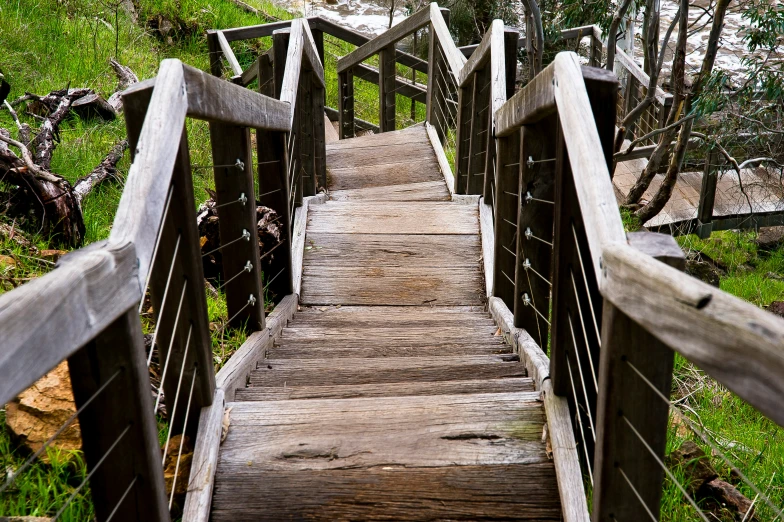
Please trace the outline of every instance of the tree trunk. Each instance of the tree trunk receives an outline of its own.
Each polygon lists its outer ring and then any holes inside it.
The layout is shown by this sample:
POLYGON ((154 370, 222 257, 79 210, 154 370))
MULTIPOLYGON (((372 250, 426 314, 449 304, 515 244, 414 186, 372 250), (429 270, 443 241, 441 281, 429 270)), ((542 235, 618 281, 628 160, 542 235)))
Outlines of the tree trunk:
MULTIPOLYGON (((671 84, 674 88, 673 109, 668 118, 667 125, 674 123, 681 118, 684 95, 685 63, 688 31, 688 20, 689 4, 688 0, 681 0, 681 5, 679 11, 679 31, 671 78, 671 84)), ((678 127, 676 126, 660 135, 659 143, 649 159, 647 164, 637 181, 628 193, 625 203, 630 206, 637 203, 646 191, 670 148, 671 143, 677 132, 678 127)))
MULTIPOLYGON (((672 155, 665 179, 653 199, 636 213, 642 224, 646 222, 659 213, 670 199, 687 150, 694 118, 687 121, 682 125, 674 153, 672 155)), ((730 0, 718 0, 714 13, 714 17, 705 55, 700 72, 692 90, 686 98, 684 114, 689 115, 693 109, 694 101, 698 99, 712 71, 714 65, 727 8, 730 0)))
POLYGON ((607 61, 606 66, 607 70, 612 71, 614 70, 614 65, 616 49, 617 32, 621 22, 631 4, 631 0, 623 0, 619 7, 615 12, 608 31, 607 38, 607 61))

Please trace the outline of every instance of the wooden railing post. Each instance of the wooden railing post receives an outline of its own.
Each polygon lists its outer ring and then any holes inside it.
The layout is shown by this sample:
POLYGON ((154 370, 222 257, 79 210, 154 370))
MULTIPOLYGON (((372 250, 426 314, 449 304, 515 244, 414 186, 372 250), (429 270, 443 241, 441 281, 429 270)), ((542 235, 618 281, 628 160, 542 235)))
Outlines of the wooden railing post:
MULTIPOLYGON (((183 382, 192 379, 194 368, 202 368, 194 384, 193 407, 199 408, 211 404, 215 385, 201 254, 196 218, 191 166, 186 133, 184 128, 172 176, 170 202, 160 230, 159 244, 149 282, 149 290, 153 309, 156 314, 156 347, 164 358, 168 357, 170 367, 175 369, 164 382, 163 389, 167 411, 174 412, 180 368, 184 368, 183 382), (165 296, 168 304, 163 306, 165 296)), ((148 106, 151 92, 140 92, 123 98, 129 149, 135 151, 148 106)), ((177 417, 169 419, 170 431, 174 434, 184 432, 189 435, 195 435, 198 419, 197 415, 189 416, 187 426, 183 426, 188 396, 181 393, 177 402, 177 417)), ((159 361, 161 372, 166 361, 159 361)))
POLYGON ((525 328, 541 347, 547 346, 548 340, 550 300, 552 275, 551 260, 553 256, 553 219, 555 195, 555 172, 560 164, 557 143, 562 145, 562 139, 557 132, 557 117, 549 117, 535 125, 522 127, 521 153, 518 161, 520 165, 519 193, 518 232, 516 245, 515 280, 516 293, 512 309, 516 327, 525 328))
POLYGON ((317 53, 322 64, 324 64, 325 55, 324 54, 324 34, 322 30, 309 27, 314 41, 317 53))
POLYGON ((144 342, 137 309, 134 307, 118 319, 91 342, 67 359, 76 407, 80 408, 93 397, 92 401, 79 415, 83 451, 88 470, 94 473, 90 480, 91 496, 97 521, 106 521, 113 514, 112 520, 132 522, 141 520, 166 522, 170 520, 164 481, 157 427, 150 391, 149 372, 146 363, 144 342))
POLYGON ((210 131, 217 210, 219 218, 222 270, 228 317, 232 319, 230 327, 245 327, 249 332, 264 329, 264 312, 257 232, 257 217, 250 134, 250 129, 212 122, 209 126, 210 131), (248 307, 250 295, 257 303, 248 307))
POLYGON ((441 142, 444 143, 444 127, 445 123, 442 116, 443 112, 439 105, 443 105, 444 101, 439 88, 441 83, 441 71, 446 66, 442 62, 441 57, 441 53, 438 48, 438 40, 431 23, 430 32, 429 55, 428 62, 429 66, 427 90, 427 120, 435 129, 441 142))
POLYGON ((326 89, 314 82, 313 89, 314 118, 315 160, 315 172, 317 193, 319 189, 326 189, 327 185, 326 172, 326 153, 325 130, 325 97, 326 89))
POLYGON ((395 131, 396 109, 395 79, 396 77, 396 50, 394 44, 390 44, 379 52, 379 78, 378 82, 379 90, 379 126, 381 132, 395 131))
POLYGON ((519 200, 515 196, 519 188, 520 173, 521 131, 517 131, 506 137, 498 138, 497 142, 498 152, 498 160, 495 192, 496 196, 494 211, 494 235, 493 295, 503 300, 509 309, 513 309, 516 293, 514 274, 516 262, 516 250, 518 231, 518 214, 519 200))
POLYGON ((456 138, 457 147, 456 154, 455 193, 460 194, 466 194, 469 173, 471 132, 473 101, 473 81, 467 85, 458 89, 458 102, 456 138))
POLYGON ((290 28, 275 30, 272 37, 273 41, 274 94, 274 96, 279 99, 281 94, 283 79, 285 74, 288 49, 290 37, 290 28))
MULTIPOLYGON (((594 466, 593 521, 607 521, 637 519, 641 510, 640 501, 658 518, 664 471, 655 458, 663 460, 667 437, 669 407, 658 395, 670 396, 674 353, 664 344, 605 299, 602 316, 601 355, 599 366, 596 447, 594 466), (644 439, 650 450, 639 439, 644 439)), ((629 234, 630 245, 645 253, 681 270, 685 268, 685 256, 673 238, 668 235, 642 232, 629 234)))
POLYGON ((218 40, 217 32, 213 31, 207 31, 207 37, 208 49, 209 53, 210 69, 211 74, 218 77, 222 77, 222 64, 221 62, 222 54, 218 40))
POLYGON ((491 108, 489 64, 474 74, 473 87, 473 97, 470 137, 467 194, 483 194, 486 160, 491 108))
POLYGON ((311 196, 316 194, 318 181, 315 172, 315 149, 314 130, 315 126, 313 108, 313 72, 304 68, 300 73, 300 81, 297 93, 297 120, 299 131, 297 135, 299 144, 294 143, 297 148, 300 165, 298 167, 302 190, 302 196, 311 196))
MULTIPOLYGON (((279 245, 261 263, 261 268, 267 276, 269 292, 279 297, 291 294, 293 290, 292 280, 291 255, 290 195, 289 188, 286 133, 257 129, 256 133, 258 166, 257 170, 259 191, 258 204, 270 207, 277 212, 281 232, 279 245)), ((275 75, 269 54, 264 54, 259 63, 259 85, 261 94, 274 97, 275 93, 275 75)))
POLYGON ((338 94, 339 108, 338 106, 339 136, 340 139, 354 138, 355 134, 355 128, 354 121, 355 117, 354 110, 354 91, 353 70, 350 68, 339 74, 338 83, 339 89, 338 94))
POLYGON ((716 147, 710 147, 705 161, 704 173, 702 179, 697 216, 697 235, 701 238, 706 238, 710 237, 713 225, 712 223, 715 198, 718 176, 718 168, 720 164, 720 155, 716 147))

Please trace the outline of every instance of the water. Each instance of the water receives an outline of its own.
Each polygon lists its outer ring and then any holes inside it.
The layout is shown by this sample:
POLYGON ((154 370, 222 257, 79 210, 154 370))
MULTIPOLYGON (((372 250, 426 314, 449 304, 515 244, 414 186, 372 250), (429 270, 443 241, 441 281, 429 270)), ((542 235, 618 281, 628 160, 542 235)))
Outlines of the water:
MULTIPOLYGON (((297 12, 306 16, 318 16, 351 28, 368 36, 375 36, 384 32, 389 28, 389 10, 390 0, 381 0, 376 2, 356 0, 338 0, 333 5, 323 0, 316 2, 301 0, 276 0, 276 4, 293 12, 297 12)), ((393 26, 405 18, 407 13, 403 9, 404 1, 396 0, 393 16, 393 26)))

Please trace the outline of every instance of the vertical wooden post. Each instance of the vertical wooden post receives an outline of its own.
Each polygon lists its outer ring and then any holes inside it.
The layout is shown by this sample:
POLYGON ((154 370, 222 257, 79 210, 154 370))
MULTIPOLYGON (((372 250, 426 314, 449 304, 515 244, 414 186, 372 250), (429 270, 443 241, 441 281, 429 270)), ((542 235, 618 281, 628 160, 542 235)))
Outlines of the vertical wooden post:
MULTIPOLYGON (((280 297, 292 294, 291 243, 290 202, 287 155, 286 133, 258 129, 256 133, 257 141, 259 204, 270 207, 278 213, 281 233, 280 244, 273 252, 261 261, 261 268, 269 281, 268 292, 280 297)), ((259 85, 261 94, 271 96, 275 93, 274 74, 268 55, 267 59, 259 61, 259 85)))
MULTIPOLYGON (((637 91, 640 84, 636 77, 627 70, 626 87, 624 94, 624 108, 622 117, 630 113, 634 109, 637 104, 637 91)), ((628 129, 629 136, 635 134, 635 128, 639 128, 639 124, 635 124, 632 128, 628 129)))
POLYGON ((311 32, 315 45, 317 53, 322 64, 322 67, 324 64, 325 57, 324 50, 324 40, 323 31, 319 29, 315 29, 311 27, 311 32))
MULTIPOLYGON (((211 404, 215 387, 215 380, 212 365, 211 339, 209 331, 199 237, 195 224, 195 206, 190 162, 186 134, 184 130, 172 177, 172 194, 166 218, 161 225, 159 246, 150 279, 149 290, 153 309, 156 313, 156 348, 159 352, 159 364, 161 372, 167 356, 171 373, 166 378, 163 389, 168 412, 174 411, 176 392, 180 368, 187 368, 182 381, 190 380, 194 365, 206 370, 200 372, 194 388, 193 404, 198 407, 211 404), (188 345, 187 362, 183 365, 186 345, 188 345), (164 294, 168 296, 166 306, 162 306, 164 294), (177 320, 180 299, 183 303, 177 320)), ((140 91, 124 98, 124 111, 130 151, 135 149, 146 113, 151 93, 140 91)), ((188 426, 182 426, 188 396, 180 393, 176 418, 170 419, 170 429, 174 435, 183 431, 194 436, 199 416, 189 416, 188 426)))
MULTIPOLYGON (((664 102, 660 109, 659 115, 658 128, 662 128, 666 126, 666 123, 672 108, 673 97, 669 92, 665 96, 664 102)), ((655 101, 654 103, 659 103, 655 101)))
POLYGON ((494 214, 495 250, 494 254, 493 295, 502 299, 509 309, 513 309, 515 297, 514 271, 516 262, 515 253, 518 231, 517 227, 518 199, 515 195, 519 186, 520 170, 519 161, 520 157, 521 135, 520 130, 510 135, 497 140, 498 154, 494 214))
POLYGON ((443 132, 440 112, 436 105, 440 99, 439 84, 440 70, 439 65, 441 52, 437 48, 439 42, 431 25, 430 29, 429 50, 428 65, 429 63, 428 76, 427 93, 426 97, 427 105, 427 120, 436 130, 440 140, 443 142, 443 132))
POLYGON ((473 109, 473 79, 466 87, 460 87, 458 90, 458 113, 456 136, 457 148, 456 153, 455 194, 466 194, 470 161, 470 137, 473 109))
POLYGON ((381 132, 395 131, 396 107, 395 81, 396 73, 396 50, 394 44, 391 44, 379 51, 379 124, 381 132))
POLYGON ((209 124, 217 205, 218 209, 221 249, 222 270, 228 317, 232 319, 230 327, 245 327, 249 332, 264 329, 264 312, 259 255, 255 190, 249 129, 214 122, 209 124), (251 295, 256 299, 257 305, 247 306, 251 295), (248 238, 238 241, 244 234, 248 238))
POLYGON ((517 54, 519 35, 519 31, 515 29, 504 28, 504 62, 506 78, 506 98, 509 99, 514 95, 517 75, 517 54))
POLYGON ((353 71, 349 69, 339 74, 338 84, 339 86, 338 97, 339 105, 338 109, 339 113, 338 119, 339 123, 340 139, 352 138, 355 136, 354 113, 354 90, 353 71))
MULTIPOLYGON (((659 459, 663 459, 666 445, 669 407, 658 395, 656 391, 669 398, 673 365, 673 352, 608 301, 604 301, 601 336, 602 335, 598 393, 596 450, 594 460, 593 521, 603 521, 636 519, 643 510, 641 502, 657 517, 659 512, 664 472, 650 451, 642 444, 634 430, 640 434, 659 459), (646 383, 637 372, 641 373, 650 384, 646 383)), ((651 233, 629 233, 630 245, 682 271, 685 266, 685 256, 671 236, 651 233)))
POLYGON ((532 126, 523 126, 522 131, 521 153, 519 159, 521 174, 516 191, 519 195, 519 208, 517 226, 519 232, 516 243, 516 260, 514 273, 516 293, 512 309, 514 313, 515 326, 526 329, 541 347, 546 347, 548 342, 550 299, 550 285, 545 279, 552 281, 551 268, 553 253, 553 218, 555 194, 555 173, 558 167, 555 143, 560 143, 560 137, 556 138, 557 116, 548 118, 532 126))
POLYGON ((470 151, 467 190, 467 194, 482 194, 484 186, 485 161, 486 149, 488 142, 487 138, 489 121, 488 115, 491 111, 490 105, 491 91, 489 87, 490 77, 488 64, 474 74, 473 89, 473 107, 471 120, 470 151))
POLYGON ((718 167, 720 164, 720 156, 716 147, 711 147, 708 152, 705 162, 705 166, 702 180, 698 207, 697 220, 697 233, 700 238, 709 238, 712 230, 712 221, 718 175, 718 167))
POLYGON ((222 55, 216 32, 212 30, 207 32, 207 39, 211 74, 218 77, 222 77, 222 65, 221 61, 222 55))
POLYGON ((301 164, 301 178, 302 196, 311 196, 316 194, 318 180, 315 171, 315 147, 314 132, 315 124, 314 119, 318 116, 313 114, 313 73, 309 70, 303 68, 300 73, 300 81, 298 91, 298 121, 299 131, 298 135, 299 141, 299 156, 301 164))
POLYGON ((68 363, 76 407, 81 408, 107 381, 112 380, 79 415, 83 450, 88 470, 95 472, 90 481, 91 494, 97 520, 105 522, 119 505, 112 520, 129 522, 141 520, 164 522, 170 521, 164 481, 157 427, 150 392, 150 382, 141 327, 137 311, 135 306, 119 318, 96 338, 69 358, 68 363), (105 454, 107 458, 96 468, 105 454), (132 483, 127 496, 123 497, 132 483))
POLYGON ((314 83, 313 87, 314 125, 315 168, 316 188, 316 192, 327 187, 326 170, 326 153, 325 130, 325 88, 314 83))
POLYGON ((276 98, 280 99, 283 80, 285 73, 287 56, 290 37, 290 29, 286 28, 277 30, 273 32, 273 47, 274 87, 274 94, 276 98))
MULTIPOLYGON (((597 277, 587 260, 591 254, 588 250, 583 224, 578 212, 579 205, 565 145, 559 137, 556 169, 555 218, 554 232, 552 306, 550 366, 550 374, 555 394, 563 396, 571 396, 570 378, 566 359, 572 358, 572 370, 577 373, 580 366, 584 369, 584 374, 573 377, 578 381, 588 378, 590 361, 598 361, 599 340, 595 334, 592 312, 596 317, 597 324, 601 319, 601 295, 598 290, 597 277), (584 362, 578 366, 575 357, 582 357, 584 362), (572 330, 579 325, 579 331, 572 335, 572 330), (583 334, 581 319, 586 326, 583 334), (576 279, 573 285, 572 276, 576 279)), ((582 72, 605 159, 609 168, 612 163, 615 129, 616 98, 619 84, 613 72, 597 68, 583 67, 582 72)), ((586 409, 595 415, 595 387, 591 378, 586 409)), ((592 451, 592 436, 587 450, 592 451)))

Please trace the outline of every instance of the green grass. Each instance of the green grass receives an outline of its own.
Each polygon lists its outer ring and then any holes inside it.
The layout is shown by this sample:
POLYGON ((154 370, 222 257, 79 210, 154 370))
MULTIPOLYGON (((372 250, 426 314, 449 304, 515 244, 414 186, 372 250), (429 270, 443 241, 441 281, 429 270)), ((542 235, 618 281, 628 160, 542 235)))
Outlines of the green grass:
MULTIPOLYGON (((50 448, 47 451, 47 463, 39 462, 33 463, 8 489, 0 494, 0 516, 50 516, 55 514, 86 478, 86 468, 79 451, 60 451, 50 448)), ((21 451, 14 446, 5 424, 5 410, 0 408, 0 469, 4 470, 3 478, 0 482, 0 488, 5 482, 5 470, 17 470, 28 457, 27 453, 21 451)), ((90 499, 89 486, 85 486, 74 498, 59 519, 66 522, 82 522, 93 519, 92 503, 90 499)))

